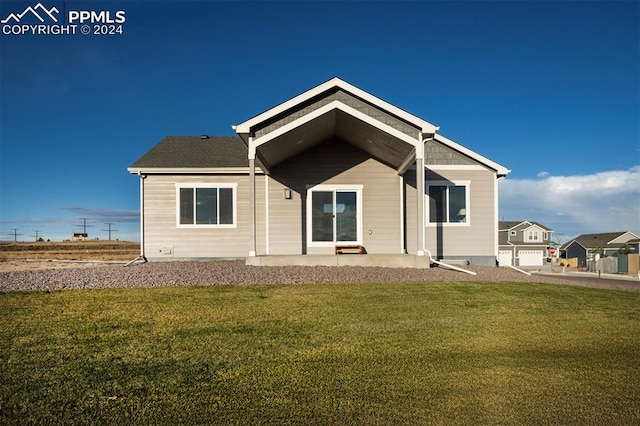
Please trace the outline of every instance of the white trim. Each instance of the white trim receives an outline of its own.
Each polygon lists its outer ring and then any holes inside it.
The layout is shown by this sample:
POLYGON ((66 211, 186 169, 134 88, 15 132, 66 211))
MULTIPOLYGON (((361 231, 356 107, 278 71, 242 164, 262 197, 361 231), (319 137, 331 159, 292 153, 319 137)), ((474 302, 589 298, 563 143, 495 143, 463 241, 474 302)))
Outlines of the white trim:
MULTIPOLYGON (((471 226, 471 209, 470 202, 471 198, 470 194, 471 182, 470 180, 455 180, 451 181, 426 181, 425 184, 424 198, 425 208, 425 222, 427 227, 434 227, 438 226, 451 227, 466 227, 471 226), (466 222, 447 222, 435 223, 430 222, 430 203, 428 202, 429 196, 428 190, 430 186, 465 186, 465 196, 466 222)), ((447 204, 447 221, 448 219, 448 206, 447 204)), ((447 203, 450 201, 447 197, 447 203)))
MULTIPOLYGON (((244 174, 248 175, 250 171, 248 167, 231 167, 227 168, 221 167, 223 168, 129 168, 127 169, 130 173, 135 174, 141 173, 146 174, 198 174, 202 175, 207 174, 244 174)), ((259 167, 255 167, 255 174, 265 174, 259 167)))
POLYGON ((503 166, 490 160, 487 158, 457 143, 452 140, 445 137, 440 134, 435 134, 435 140, 444 144, 462 153, 479 162, 488 166, 496 171, 498 175, 506 176, 511 171, 503 166))
MULTIPOLYGON (((176 228, 185 229, 214 229, 237 228, 237 183, 206 183, 202 182, 190 183, 185 182, 181 183, 175 183, 176 193, 176 228), (223 188, 232 188, 233 224, 180 224, 180 188, 214 188, 218 189, 223 188)), ((194 209, 194 223, 195 221, 196 209, 194 209)), ((220 207, 218 203, 218 219, 219 217, 219 209, 220 207)), ((194 203, 196 201, 194 196, 194 203)))
POLYGON ((400 254, 404 253, 405 247, 404 249, 405 244, 404 237, 405 232, 404 231, 405 224, 404 223, 404 179, 402 175, 398 175, 399 181, 399 190, 400 208, 399 212, 400 216, 400 254))
MULTIPOLYGON (((320 184, 313 186, 308 186, 306 197, 307 221, 306 225, 307 241, 307 247, 333 247, 337 244, 341 243, 348 244, 362 244, 363 238, 363 188, 363 184, 320 184), (356 192, 357 241, 336 241, 335 229, 336 225, 334 219, 333 228, 334 240, 329 242, 314 242, 312 239, 312 198, 311 193, 316 191, 339 192, 356 192)), ((335 206, 335 197, 334 199, 334 208, 335 206)), ((335 220, 335 211, 334 218, 335 220)))
POLYGON ((256 125, 288 110, 300 104, 335 87, 337 87, 377 107, 401 118, 422 130, 423 133, 435 133, 439 128, 401 109, 378 98, 336 77, 330 80, 300 94, 244 122, 237 125, 234 129, 237 134, 247 134, 251 132, 251 128, 256 125))
POLYGON ((269 176, 265 174, 265 233, 265 254, 268 255, 270 254, 269 245, 270 244, 269 225, 269 176))
POLYGON ((412 137, 355 109, 336 100, 329 103, 320 108, 309 113, 266 134, 258 138, 249 138, 249 152, 255 151, 260 146, 327 113, 337 109, 342 111, 375 127, 382 131, 415 147, 419 147, 419 141, 412 137))
POLYGON ((425 169, 432 171, 486 171, 487 167, 480 165, 433 165, 425 164, 425 169))
POLYGON ((138 173, 140 181, 140 254, 144 259, 145 253, 145 217, 144 219, 145 211, 145 207, 144 200, 145 202, 144 183, 145 178, 146 180, 146 175, 138 173))
MULTIPOLYGON (((499 241, 500 243, 499 234, 499 201, 498 194, 499 196, 498 188, 499 180, 504 178, 498 178, 496 174, 494 174, 494 220, 493 227, 494 225, 494 250, 497 262, 499 251, 499 241)), ((509 234, 507 237, 507 241, 511 240, 509 234)))

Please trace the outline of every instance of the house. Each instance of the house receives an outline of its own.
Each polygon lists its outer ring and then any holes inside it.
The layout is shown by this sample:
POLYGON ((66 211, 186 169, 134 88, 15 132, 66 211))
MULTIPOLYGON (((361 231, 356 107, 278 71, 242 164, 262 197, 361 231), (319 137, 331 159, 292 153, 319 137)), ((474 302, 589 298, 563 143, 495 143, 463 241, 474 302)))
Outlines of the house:
POLYGON ((595 260, 595 256, 606 257, 616 254, 624 247, 628 247, 632 253, 639 253, 640 238, 632 232, 626 231, 619 231, 621 232, 583 234, 568 242, 561 247, 563 254, 566 259, 578 258, 578 267, 587 267, 587 261, 595 260))
POLYGON ((280 264, 322 258, 333 264, 331 258, 362 259, 370 255, 393 255, 415 260, 415 264, 424 265, 424 259, 441 259, 494 266, 497 258, 497 229, 498 181, 509 173, 508 169, 437 133, 439 128, 338 78, 334 78, 235 126, 234 137, 186 136, 167 136, 132 165, 128 171, 139 176, 141 205, 141 254, 150 260, 171 259, 243 257, 251 264, 280 264), (367 254, 363 256, 335 256, 344 249, 367 254))
POLYGON ((553 231, 547 227, 532 221, 499 221, 499 249, 498 260, 500 265, 521 266, 540 266, 544 264, 546 258, 557 257, 558 253, 552 240, 552 235, 553 231))
POLYGON ((81 233, 73 232, 71 237, 71 241, 87 241, 88 239, 88 233, 84 232, 81 233))

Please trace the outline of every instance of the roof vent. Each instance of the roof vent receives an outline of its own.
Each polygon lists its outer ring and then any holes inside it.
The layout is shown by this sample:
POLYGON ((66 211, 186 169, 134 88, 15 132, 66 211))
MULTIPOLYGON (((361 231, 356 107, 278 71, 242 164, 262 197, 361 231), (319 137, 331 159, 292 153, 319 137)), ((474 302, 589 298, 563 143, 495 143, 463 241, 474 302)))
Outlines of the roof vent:
POLYGON ((207 139, 210 137, 207 135, 202 135, 201 134, 200 139, 207 139))

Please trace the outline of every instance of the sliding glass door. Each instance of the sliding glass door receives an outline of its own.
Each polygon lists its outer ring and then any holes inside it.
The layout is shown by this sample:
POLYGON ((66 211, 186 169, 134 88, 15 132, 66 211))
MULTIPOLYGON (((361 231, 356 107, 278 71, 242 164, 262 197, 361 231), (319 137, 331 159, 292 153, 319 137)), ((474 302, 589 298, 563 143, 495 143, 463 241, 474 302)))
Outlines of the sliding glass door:
POLYGON ((361 192, 361 187, 330 186, 322 185, 309 190, 310 223, 308 223, 310 230, 310 243, 320 246, 331 245, 338 243, 361 243, 361 208, 360 204, 361 192))

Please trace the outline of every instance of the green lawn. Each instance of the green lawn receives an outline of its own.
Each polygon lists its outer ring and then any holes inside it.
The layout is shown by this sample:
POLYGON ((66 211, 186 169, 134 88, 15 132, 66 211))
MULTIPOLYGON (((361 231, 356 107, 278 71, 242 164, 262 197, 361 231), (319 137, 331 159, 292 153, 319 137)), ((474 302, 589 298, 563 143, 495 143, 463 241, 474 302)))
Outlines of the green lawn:
POLYGON ((197 287, 0 294, 0 424, 381 424, 640 424, 640 294, 634 293, 548 285, 481 283, 396 284, 197 287))

